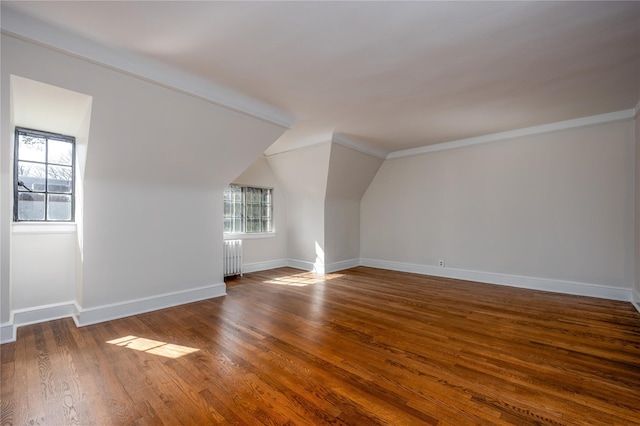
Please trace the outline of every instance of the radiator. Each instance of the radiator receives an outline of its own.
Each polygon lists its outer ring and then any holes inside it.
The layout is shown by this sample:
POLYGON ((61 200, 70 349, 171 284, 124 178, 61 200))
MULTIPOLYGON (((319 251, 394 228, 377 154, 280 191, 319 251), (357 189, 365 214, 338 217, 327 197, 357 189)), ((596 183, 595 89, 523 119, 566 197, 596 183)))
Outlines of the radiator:
POLYGON ((224 276, 242 275, 242 240, 225 240, 223 250, 223 260, 224 264, 223 266, 224 276))

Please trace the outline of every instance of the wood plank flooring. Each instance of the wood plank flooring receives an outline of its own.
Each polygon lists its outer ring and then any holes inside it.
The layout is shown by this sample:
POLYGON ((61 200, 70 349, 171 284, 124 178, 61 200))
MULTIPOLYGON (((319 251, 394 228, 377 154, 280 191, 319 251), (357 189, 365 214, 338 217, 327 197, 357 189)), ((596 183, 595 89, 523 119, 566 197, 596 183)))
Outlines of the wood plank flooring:
POLYGON ((288 268, 249 274, 228 282, 228 296, 77 329, 70 318, 19 328, 17 342, 1 345, 1 425, 206 425, 210 424, 261 425, 437 425, 640 425, 640 315, 629 303, 511 288, 360 267, 321 277, 288 268))

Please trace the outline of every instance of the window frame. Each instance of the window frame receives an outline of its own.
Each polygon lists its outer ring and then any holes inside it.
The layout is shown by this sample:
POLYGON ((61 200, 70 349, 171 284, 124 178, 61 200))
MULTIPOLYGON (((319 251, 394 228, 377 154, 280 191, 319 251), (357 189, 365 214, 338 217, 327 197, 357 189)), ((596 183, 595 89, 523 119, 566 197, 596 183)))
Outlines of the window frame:
POLYGON ((14 163, 13 184, 13 222, 22 224, 27 223, 75 223, 76 169, 76 142, 75 137, 39 130, 25 128, 15 126, 14 151, 13 159, 14 163), (40 220, 24 219, 19 219, 19 209, 18 200, 19 194, 26 192, 19 190, 19 161, 45 165, 44 182, 44 191, 31 191, 31 192, 44 195, 44 219, 40 220), (27 135, 45 139, 45 162, 29 160, 24 160, 19 158, 19 149, 20 135, 27 135), (48 169, 50 165, 55 166, 71 167, 71 171, 70 192, 53 191, 49 189, 49 176, 48 169), (69 195, 71 200, 70 213, 70 219, 48 219, 49 199, 49 195, 69 195), (71 143, 71 165, 50 162, 48 157, 49 151, 49 140, 62 141, 62 142, 71 143))
MULTIPOLYGON (((242 232, 226 232, 224 222, 223 224, 223 234, 225 238, 233 237, 236 238, 256 238, 272 236, 275 234, 274 211, 274 189, 271 187, 264 187, 252 185, 247 185, 231 183, 223 190, 223 209, 226 208, 226 200, 224 199, 224 195, 230 187, 237 187, 241 189, 242 221, 242 232), (269 208, 269 212, 270 230, 266 231, 259 231, 253 232, 247 231, 248 216, 247 211, 248 202, 247 201, 247 189, 255 189, 263 191, 268 190, 270 202, 268 206, 269 208)), ((264 208, 265 204, 266 203, 260 202, 260 211, 264 208)), ((223 223, 226 218, 223 210, 223 212, 223 223)), ((264 216, 261 216, 261 222, 264 223, 264 216)), ((264 198, 264 192, 261 198, 264 198)))

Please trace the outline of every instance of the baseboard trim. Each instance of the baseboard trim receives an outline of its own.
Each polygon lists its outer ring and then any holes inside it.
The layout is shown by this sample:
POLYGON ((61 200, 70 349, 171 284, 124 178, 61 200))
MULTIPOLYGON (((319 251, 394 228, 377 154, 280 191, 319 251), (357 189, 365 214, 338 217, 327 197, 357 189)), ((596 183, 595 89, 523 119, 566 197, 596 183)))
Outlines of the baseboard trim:
POLYGON ((223 282, 199 288, 178 292, 166 293, 166 294, 132 300, 89 308, 76 307, 76 313, 77 325, 81 327, 102 322, 126 317, 171 307, 226 295, 226 286, 223 282))
MULTIPOLYGON (((475 271, 363 258, 343 261, 322 265, 325 271, 319 272, 315 263, 291 259, 285 259, 249 264, 245 265, 245 272, 253 272, 281 267, 290 267, 306 271, 321 273, 330 273, 358 266, 365 266, 389 270, 473 281, 522 288, 593 297, 630 302, 640 314, 640 294, 634 290, 595 284, 475 271)), ((15 341, 18 327, 67 317, 71 317, 78 327, 89 325, 171 307, 226 295, 226 286, 223 282, 204 287, 122 302, 84 309, 75 302, 71 301, 16 310, 12 312, 10 321, 0 324, 0 343, 7 343, 15 341)))
POLYGON ((16 341, 16 329, 12 322, 8 322, 0 324, 0 344, 8 343, 16 341))
POLYGON ((311 262, 293 259, 287 259, 287 266, 293 268, 298 269, 309 272, 324 273, 324 265, 316 264, 311 262))
POLYGON ((351 259, 332 263, 325 265, 325 273, 332 273, 362 265, 360 259, 351 259))
POLYGON ((16 340, 17 331, 17 327, 38 323, 69 317, 73 315, 74 311, 74 301, 68 301, 59 303, 43 305, 30 308, 19 309, 12 311, 11 315, 12 319, 9 323, 5 323, 1 325, 0 338, 0 343, 8 343, 16 340))
POLYGON ((144 298, 132 300, 90 308, 84 309, 75 301, 46 305, 12 311, 10 322, 0 324, 0 343, 8 343, 16 340, 16 331, 18 327, 63 318, 71 317, 78 327, 84 326, 167 308, 184 304, 226 295, 226 286, 223 282, 208 286, 144 298))
POLYGON ((640 293, 638 293, 638 291, 633 290, 633 298, 631 302, 637 311, 640 313, 640 293))
POLYGON ((280 260, 265 261, 246 264, 243 264, 243 273, 248 273, 261 271, 283 267, 289 266, 287 259, 278 259, 280 260))
POLYGON ((632 298, 632 291, 628 289, 603 285, 559 280, 495 273, 448 268, 372 259, 360 259, 361 266, 366 266, 384 269, 450 278, 529 289, 576 295, 631 302, 632 298))
POLYGON ((361 259, 353 259, 347 260, 326 264, 313 263, 311 262, 293 259, 286 259, 287 264, 285 266, 306 271, 320 274, 331 273, 361 265, 361 259))

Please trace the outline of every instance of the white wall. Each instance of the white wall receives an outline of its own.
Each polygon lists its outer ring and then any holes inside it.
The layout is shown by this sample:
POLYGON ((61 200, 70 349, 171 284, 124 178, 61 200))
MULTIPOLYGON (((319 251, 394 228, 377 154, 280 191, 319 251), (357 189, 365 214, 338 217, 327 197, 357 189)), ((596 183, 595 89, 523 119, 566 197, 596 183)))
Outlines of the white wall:
POLYGON ((636 308, 640 311, 640 101, 636 107, 635 126, 635 202, 636 200, 635 209, 635 285, 634 300, 636 308))
POLYGON ((75 204, 77 208, 75 226, 51 224, 14 224, 11 246, 12 310, 33 309, 36 305, 40 309, 49 305, 82 300, 82 259, 83 179, 86 159, 92 100, 90 96, 16 76, 10 75, 11 129, 15 126, 46 131, 75 137, 76 155, 75 204))
MULTIPOLYGON (((222 189, 251 164, 285 131, 282 127, 218 106, 206 101, 37 45, 2 35, 2 87, 5 91, 11 74, 89 95, 93 98, 84 184, 82 290, 77 292, 81 309, 92 312, 94 321, 101 318, 97 311, 107 304, 123 306, 135 299, 171 301, 168 295, 193 292, 203 287, 210 288, 223 286, 222 261, 222 189)), ((4 296, 11 291, 11 285, 5 278, 5 247, 10 243, 10 191, 5 191, 11 165, 5 156, 10 151, 11 135, 9 109, 3 107, 2 114, 2 210, 3 288, 2 317, 5 322, 7 305, 4 296)), ((118 315, 126 314, 128 308, 122 308, 118 315)), ((142 308, 134 303, 130 310, 142 308)))
POLYGON ((331 141, 273 155, 266 157, 276 177, 286 192, 287 216, 288 257, 302 268, 309 269, 323 270, 325 261, 324 256, 325 247, 324 208, 324 202, 331 147, 331 141))
POLYGON ((435 267, 439 259, 445 260, 446 269, 453 268, 458 271, 471 271, 600 285, 610 287, 631 289, 634 273, 633 223, 634 177, 634 121, 625 120, 456 149, 385 161, 363 198, 361 206, 361 254, 362 258, 435 267))
MULTIPOLYGON (((11 129, 12 116, 10 102, 10 79, 1 74, 0 79, 0 164, 0 342, 7 340, 10 336, 5 335, 5 330, 10 331, 10 327, 1 327, 11 321, 11 288, 10 284, 11 250, 12 198, 8 195, 13 193, 11 173, 12 173, 12 163, 11 159, 13 139, 11 129)), ((5 61, 0 49, 0 63, 5 61)))
POLYGON ((287 256, 287 241, 286 198, 285 191, 278 182, 266 158, 261 157, 232 182, 234 183, 249 186, 272 188, 274 229, 273 235, 256 238, 246 238, 243 242, 243 255, 244 271, 252 271, 266 269, 271 269, 272 265, 282 265, 286 263, 287 256))
POLYGON ((65 232, 61 233, 21 233, 13 235, 12 246, 12 309, 17 310, 27 309, 38 306, 67 302, 75 300, 75 259, 74 254, 77 240, 75 232, 65 232))
POLYGON ((384 160, 332 142, 328 173, 325 203, 325 239, 326 263, 330 265, 342 262, 357 261, 360 257, 360 202, 362 197, 380 166, 384 160))
POLYGON ((296 149, 267 157, 276 176, 287 192, 287 220, 289 265, 322 273, 357 265, 360 257, 360 200, 365 191, 382 162, 380 159, 333 142, 330 141, 296 149))

